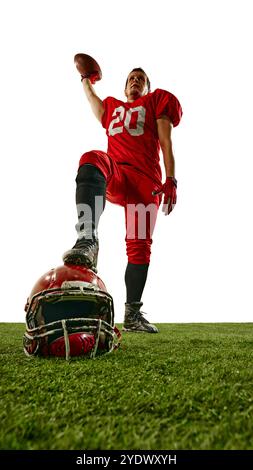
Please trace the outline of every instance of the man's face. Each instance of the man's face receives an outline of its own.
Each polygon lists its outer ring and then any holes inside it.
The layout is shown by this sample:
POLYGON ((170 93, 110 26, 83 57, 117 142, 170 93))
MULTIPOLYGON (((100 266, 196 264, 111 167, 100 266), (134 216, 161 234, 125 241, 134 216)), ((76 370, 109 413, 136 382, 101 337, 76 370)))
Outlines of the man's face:
POLYGON ((134 71, 129 74, 126 87, 125 90, 125 94, 128 99, 130 99, 134 100, 148 93, 147 79, 146 74, 140 71, 134 71))

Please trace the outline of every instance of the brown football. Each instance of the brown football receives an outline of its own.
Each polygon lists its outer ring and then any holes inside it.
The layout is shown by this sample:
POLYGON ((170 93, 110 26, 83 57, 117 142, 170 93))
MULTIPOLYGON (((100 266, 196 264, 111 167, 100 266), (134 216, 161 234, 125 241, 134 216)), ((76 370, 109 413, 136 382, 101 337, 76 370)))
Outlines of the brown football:
POLYGON ((74 56, 74 62, 78 71, 81 75, 86 76, 91 79, 92 83, 94 83, 102 78, 102 72, 100 67, 93 57, 89 55, 83 53, 79 53, 74 56))

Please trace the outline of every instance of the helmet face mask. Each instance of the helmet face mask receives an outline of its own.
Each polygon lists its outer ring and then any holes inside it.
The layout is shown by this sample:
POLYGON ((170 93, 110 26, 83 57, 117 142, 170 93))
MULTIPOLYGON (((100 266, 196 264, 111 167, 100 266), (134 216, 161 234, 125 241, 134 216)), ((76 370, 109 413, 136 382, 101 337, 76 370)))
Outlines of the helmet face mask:
POLYGON ((67 359, 73 356, 82 356, 93 358, 99 355, 110 352, 118 346, 119 335, 114 325, 114 318, 113 299, 108 293, 103 283, 94 272, 83 267, 65 265, 48 272, 35 285, 25 307, 26 313, 26 331, 24 335, 24 351, 29 356, 39 355, 44 356, 63 356, 67 359))

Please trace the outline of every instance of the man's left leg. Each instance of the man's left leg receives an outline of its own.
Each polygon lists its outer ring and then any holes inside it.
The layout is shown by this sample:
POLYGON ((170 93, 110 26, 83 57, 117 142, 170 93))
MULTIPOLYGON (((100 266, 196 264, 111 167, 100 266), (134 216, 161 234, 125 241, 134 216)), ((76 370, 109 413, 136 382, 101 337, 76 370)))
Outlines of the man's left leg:
POLYGON ((158 331, 155 325, 150 324, 145 318, 142 311, 140 310, 143 304, 141 301, 141 297, 145 286, 149 264, 145 264, 137 265, 139 264, 128 263, 125 274, 125 280, 127 296, 125 307, 124 327, 123 328, 124 331, 139 331, 144 332, 157 333, 158 331))
POLYGON ((125 274, 126 294, 124 325, 123 331, 130 331, 155 333, 159 332, 156 326, 151 324, 145 319, 141 310, 142 305, 141 298, 146 283, 150 259, 153 229, 154 230, 159 204, 159 198, 152 197, 153 182, 144 177, 141 181, 138 176, 138 184, 135 184, 133 174, 130 179, 132 188, 129 192, 127 203, 125 208, 126 224, 127 231, 126 240, 128 262, 125 274))
POLYGON ((126 303, 136 302, 140 302, 144 288, 146 283, 149 265, 149 263, 145 264, 136 264, 128 262, 126 269, 125 275, 126 293, 126 303))
POLYGON ((126 270, 125 279, 127 295, 127 300, 125 304, 125 312, 123 330, 126 331, 140 332, 157 333, 158 331, 157 327, 149 322, 144 316, 144 312, 140 310, 143 305, 141 301, 141 295, 143 291, 146 281, 147 277, 147 273, 149 264, 137 265, 139 264, 128 263, 126 270))

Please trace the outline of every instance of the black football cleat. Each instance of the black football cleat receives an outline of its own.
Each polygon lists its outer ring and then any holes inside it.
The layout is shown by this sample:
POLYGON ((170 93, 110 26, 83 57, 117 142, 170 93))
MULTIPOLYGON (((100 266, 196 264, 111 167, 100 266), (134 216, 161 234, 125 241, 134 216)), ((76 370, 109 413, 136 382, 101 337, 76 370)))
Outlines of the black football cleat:
POLYGON ((134 302, 130 303, 125 303, 125 315, 124 320, 123 331, 132 332, 139 332, 158 333, 158 330, 156 326, 149 323, 143 316, 144 312, 139 311, 143 304, 142 302, 134 302))
POLYGON ((96 238, 90 239, 82 238, 77 240, 77 241, 73 248, 67 251, 63 255, 63 260, 64 264, 82 265, 93 270, 95 272, 97 272, 97 262, 99 247, 98 239, 96 238))

